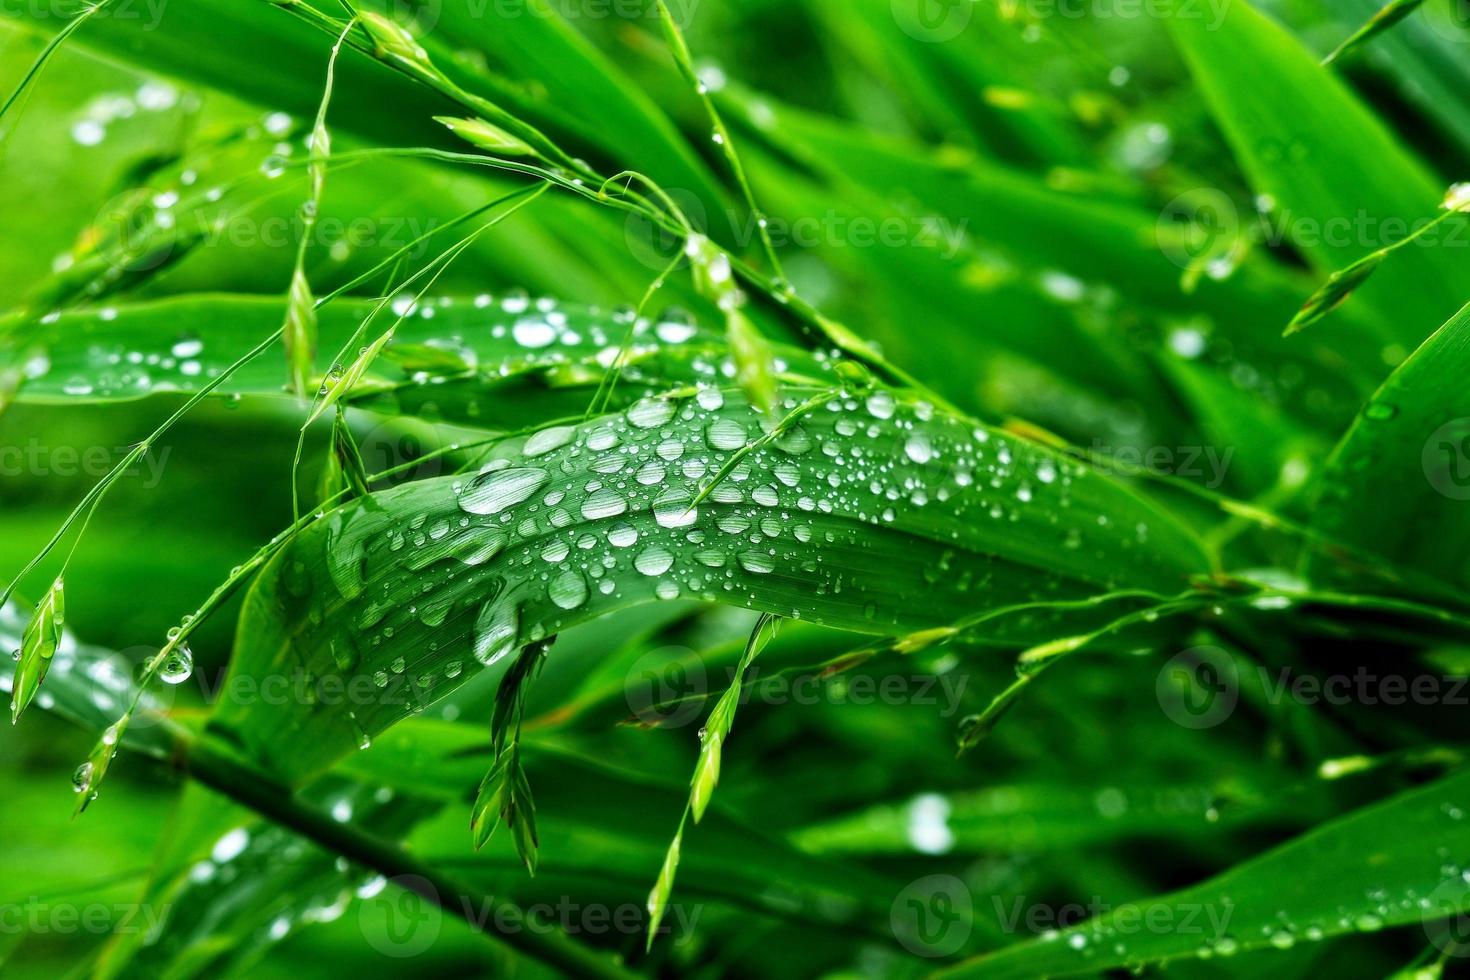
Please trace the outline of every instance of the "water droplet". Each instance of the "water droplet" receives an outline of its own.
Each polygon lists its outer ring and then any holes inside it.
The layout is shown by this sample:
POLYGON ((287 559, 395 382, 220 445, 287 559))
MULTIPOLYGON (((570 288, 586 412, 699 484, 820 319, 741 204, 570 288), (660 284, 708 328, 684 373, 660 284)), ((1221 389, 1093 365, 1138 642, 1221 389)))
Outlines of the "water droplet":
POLYGON ((670 490, 663 493, 653 504, 653 511, 656 522, 661 526, 667 528, 675 528, 687 526, 695 523, 698 517, 697 508, 690 508, 694 495, 682 490, 670 490))
POLYGON ((672 552, 660 545, 655 544, 643 549, 634 559, 635 568, 644 575, 653 576, 661 575, 672 567, 674 559, 672 552))
POLYGON ((545 454, 566 445, 575 437, 576 429, 572 426, 554 426, 540 431, 531 436, 525 443, 524 452, 526 456, 533 457, 545 454))
POLYGON ((483 606, 477 618, 474 631, 474 656, 483 666, 490 666, 506 655, 514 647, 519 629, 519 614, 515 605, 504 601, 491 600, 483 606))
POLYGON ((673 402, 665 399, 646 398, 638 401, 628 408, 626 414, 629 423, 639 428, 652 428, 663 425, 672 419, 676 410, 673 402))
POLYGON ((164 682, 176 685, 184 682, 192 675, 194 664, 192 653, 186 644, 181 644, 172 650, 159 667, 159 676, 164 682))
POLYGON ((1398 407, 1392 403, 1384 402, 1372 402, 1364 411, 1365 418, 1376 421, 1387 421, 1392 419, 1398 414, 1398 407))
POLYGON ((713 449, 724 451, 730 451, 743 448, 746 443, 747 433, 744 425, 735 419, 727 418, 719 418, 711 422, 706 431, 707 440, 713 449))
POLYGON ((482 475, 476 478, 458 500, 461 508, 470 513, 485 515, 498 513, 525 500, 548 481, 549 475, 545 470, 529 467, 503 469, 482 475))
POLYGON ((512 329, 512 336, 518 344, 531 348, 538 348, 548 346, 556 340, 556 330, 548 323, 539 319, 525 319, 517 322, 512 329))
POLYGON ((928 436, 922 432, 913 432, 907 440, 904 447, 905 455, 914 462, 922 465, 930 461, 933 457, 933 450, 928 436))
POLYGON ((767 574, 773 571, 775 567, 774 559, 769 555, 759 552, 747 551, 740 553, 737 557, 738 562, 743 569, 754 574, 767 574))
POLYGON ((563 609, 574 609, 582 605, 588 597, 588 590, 586 582, 582 575, 573 569, 562 573, 552 580, 549 589, 549 597, 554 604, 563 609))
POLYGON ((617 516, 627 511, 627 502, 620 494, 610 488, 603 488, 592 493, 584 500, 581 506, 581 513, 586 520, 594 520, 617 516))
POLYGON ((892 394, 885 391, 875 391, 865 400, 866 408, 871 415, 879 419, 890 419, 895 411, 895 400, 892 394))

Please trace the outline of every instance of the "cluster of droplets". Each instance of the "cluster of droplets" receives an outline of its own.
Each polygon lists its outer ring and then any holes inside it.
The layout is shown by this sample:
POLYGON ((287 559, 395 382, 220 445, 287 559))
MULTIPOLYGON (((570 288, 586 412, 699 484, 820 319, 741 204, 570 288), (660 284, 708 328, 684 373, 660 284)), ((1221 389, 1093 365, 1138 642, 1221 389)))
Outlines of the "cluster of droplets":
MULTIPOLYGON (((395 332, 395 346, 405 348, 418 345, 435 350, 455 371, 427 370, 408 365, 409 379, 421 384, 439 384, 452 374, 472 372, 503 378, 531 370, 581 364, 586 372, 574 380, 595 384, 622 356, 626 381, 642 381, 641 362, 652 353, 687 349, 690 356, 661 365, 676 366, 684 378, 713 381, 734 376, 735 366, 722 352, 719 335, 702 332, 689 312, 672 306, 656 317, 636 317, 631 307, 614 310, 560 304, 549 298, 533 298, 520 289, 496 297, 486 294, 464 297, 442 296, 417 300, 406 293, 391 301, 392 313, 405 319, 395 332)), ((153 347, 141 345, 126 312, 106 306, 67 316, 64 339, 50 355, 38 355, 23 365, 29 390, 78 396, 133 397, 155 392, 196 390, 211 380, 242 351, 186 333, 153 347)), ((345 366, 336 362, 327 377, 340 378, 345 366)), ((42 321, 57 324, 62 315, 51 312, 42 321)))
MULTIPOLYGON (((377 495, 382 506, 350 506, 327 516, 326 572, 346 603, 350 637, 322 619, 305 566, 286 585, 327 637, 338 669, 367 672, 379 688, 406 687, 412 711, 422 708, 475 669, 582 620, 600 604, 688 597, 767 609, 796 582, 829 619, 886 628, 910 615, 922 588, 957 606, 962 594, 992 585, 988 555, 977 555, 967 539, 975 522, 997 525, 997 541, 1021 520, 1049 523, 1069 507, 1078 466, 1047 453, 1025 453, 1018 443, 878 389, 833 395, 775 432, 733 393, 708 385, 687 398, 641 398, 619 414, 579 425, 554 425, 497 448, 476 472, 403 489, 412 517, 395 508, 396 490, 377 495), (943 545, 922 549, 902 586, 858 558, 890 533, 895 562, 906 562, 907 534, 943 545)), ((356 719, 363 740, 380 726, 366 715, 356 719)), ((781 409, 788 413, 801 403, 794 395, 781 409)))

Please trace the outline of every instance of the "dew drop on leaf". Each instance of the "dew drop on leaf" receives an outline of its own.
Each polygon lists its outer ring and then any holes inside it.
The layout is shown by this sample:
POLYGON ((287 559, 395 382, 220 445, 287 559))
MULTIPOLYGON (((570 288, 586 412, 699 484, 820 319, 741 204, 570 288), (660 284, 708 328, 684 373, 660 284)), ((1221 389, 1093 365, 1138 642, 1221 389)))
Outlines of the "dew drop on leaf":
POLYGON ((484 515, 495 514, 524 501, 549 480, 549 474, 544 470, 532 467, 515 467, 484 474, 475 479, 459 498, 460 507, 470 513, 484 515))

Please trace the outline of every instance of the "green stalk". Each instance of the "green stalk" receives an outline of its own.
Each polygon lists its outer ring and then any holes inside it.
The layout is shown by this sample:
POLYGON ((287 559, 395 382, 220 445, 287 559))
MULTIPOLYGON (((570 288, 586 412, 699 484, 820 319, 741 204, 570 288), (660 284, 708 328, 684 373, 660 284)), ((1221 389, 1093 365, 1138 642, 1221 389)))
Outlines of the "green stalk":
POLYGON ((529 913, 509 900, 495 898, 442 873, 395 844, 333 819, 329 814, 299 802, 286 787, 273 782, 268 775, 228 753, 212 739, 201 736, 185 747, 184 768, 193 779, 275 822, 408 888, 488 937, 573 977, 626 979, 634 976, 611 960, 580 945, 558 931, 525 930, 498 933, 489 924, 500 919, 498 912, 482 916, 484 909, 515 910, 514 921, 530 921, 529 913), (428 888, 414 887, 424 881, 428 888))
POLYGON ((657 0, 660 22, 673 58, 681 73, 698 95, 713 129, 714 140, 721 148, 737 185, 756 223, 764 252, 773 274, 785 285, 781 290, 782 295, 789 295, 791 291, 769 233, 767 218, 756 201, 752 188, 723 119, 708 94, 708 88, 698 75, 693 65, 691 54, 681 31, 671 14, 664 0, 657 0))

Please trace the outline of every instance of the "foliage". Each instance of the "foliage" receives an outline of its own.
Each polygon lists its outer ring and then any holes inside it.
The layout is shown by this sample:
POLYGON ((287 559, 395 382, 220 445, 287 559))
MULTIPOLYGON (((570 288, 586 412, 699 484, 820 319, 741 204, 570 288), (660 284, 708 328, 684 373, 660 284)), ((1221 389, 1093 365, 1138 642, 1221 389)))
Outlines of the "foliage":
POLYGON ((5 734, 7 887, 0 897, 0 964, 16 976, 650 975, 903 976, 1435 976, 1469 951, 1470 841, 1462 717, 1470 621, 1470 266, 1470 103, 1464 32, 1441 0, 1166 3, 692 2, 317 3, 312 0, 38 3, 0 24, 0 414, 0 636, 14 728, 5 734))

